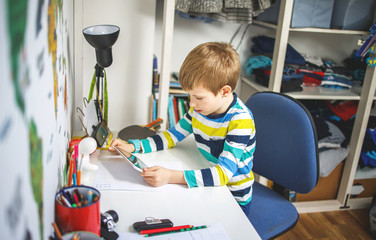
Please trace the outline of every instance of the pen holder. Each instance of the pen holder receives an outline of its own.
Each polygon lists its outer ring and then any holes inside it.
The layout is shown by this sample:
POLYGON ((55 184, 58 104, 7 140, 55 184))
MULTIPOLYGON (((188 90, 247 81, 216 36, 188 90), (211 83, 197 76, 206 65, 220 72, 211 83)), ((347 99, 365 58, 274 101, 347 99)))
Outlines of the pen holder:
POLYGON ((94 233, 99 236, 101 235, 101 225, 100 202, 100 193, 97 189, 87 186, 79 185, 81 186, 74 186, 61 189, 56 195, 55 200, 55 220, 62 234, 75 231, 86 231, 94 233))

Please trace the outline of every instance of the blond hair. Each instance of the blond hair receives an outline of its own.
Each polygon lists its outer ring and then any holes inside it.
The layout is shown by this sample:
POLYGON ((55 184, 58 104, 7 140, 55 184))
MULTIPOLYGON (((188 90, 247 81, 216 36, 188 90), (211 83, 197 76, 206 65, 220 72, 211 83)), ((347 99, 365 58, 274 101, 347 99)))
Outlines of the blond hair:
POLYGON ((179 80, 183 89, 186 90, 192 90, 194 87, 201 86, 216 94, 218 93, 220 89, 226 85, 228 85, 234 90, 238 81, 240 70, 240 62, 238 54, 229 43, 215 42, 208 42, 199 45, 192 50, 190 52, 185 59, 179 71, 179 80))

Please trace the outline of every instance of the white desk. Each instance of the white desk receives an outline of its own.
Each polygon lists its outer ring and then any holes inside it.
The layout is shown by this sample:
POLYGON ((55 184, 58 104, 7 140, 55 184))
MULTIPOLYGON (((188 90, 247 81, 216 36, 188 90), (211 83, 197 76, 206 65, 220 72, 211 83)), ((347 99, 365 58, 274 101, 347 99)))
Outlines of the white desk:
MULTIPOLYGON (((142 221, 147 217, 151 217, 163 219, 167 218, 171 220, 176 226, 189 224, 196 225, 208 225, 220 222, 224 227, 227 233, 232 240, 243 239, 261 239, 237 203, 228 189, 225 187, 218 187, 194 188, 176 192, 136 191, 127 191, 101 190, 101 200, 100 207, 102 212, 109 210, 115 210, 119 216, 119 221, 116 228, 116 232, 130 232, 134 231, 132 227, 133 222, 142 221)), ((192 136, 179 144, 175 148, 162 151, 137 155, 146 162, 155 160, 176 161, 182 161, 184 169, 197 169, 209 166, 207 162, 198 151, 192 136)), ((107 154, 112 154, 105 151, 94 153, 91 161, 95 163, 99 159, 107 154)))

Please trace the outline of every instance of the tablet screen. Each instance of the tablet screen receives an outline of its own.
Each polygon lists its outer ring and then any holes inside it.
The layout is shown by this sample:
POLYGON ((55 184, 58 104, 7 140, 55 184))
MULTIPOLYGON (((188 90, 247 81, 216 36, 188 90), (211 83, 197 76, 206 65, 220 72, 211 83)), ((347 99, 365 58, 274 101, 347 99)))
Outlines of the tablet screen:
POLYGON ((141 169, 148 167, 146 164, 142 162, 139 158, 134 155, 115 146, 114 145, 114 149, 118 151, 120 155, 126 159, 135 169, 141 172, 144 171, 141 169))

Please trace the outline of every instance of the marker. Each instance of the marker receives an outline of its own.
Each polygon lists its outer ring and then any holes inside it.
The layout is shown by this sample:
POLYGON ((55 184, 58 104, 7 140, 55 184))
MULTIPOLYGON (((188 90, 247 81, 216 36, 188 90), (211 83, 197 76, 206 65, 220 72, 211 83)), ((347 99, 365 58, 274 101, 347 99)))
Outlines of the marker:
POLYGON ((82 168, 83 154, 81 154, 81 157, 80 155, 78 163, 77 176, 77 185, 81 185, 81 174, 82 168))
POLYGON ((90 189, 88 192, 88 204, 89 206, 92 202, 92 192, 90 189))
POLYGON ((69 191, 62 191, 64 195, 70 203, 75 203, 75 199, 74 198, 69 191))
POLYGON ((81 183, 81 170, 78 170, 77 173, 77 185, 80 185, 81 183))
POLYGON ((76 186, 77 186, 77 180, 76 173, 73 173, 73 185, 76 186))
POLYGON ((165 232, 155 233, 146 234, 145 237, 149 237, 159 235, 174 233, 181 232, 196 230, 208 228, 207 227, 206 225, 202 225, 204 226, 200 226, 189 228, 184 229, 169 231, 165 232))
POLYGON ((73 185, 72 184, 72 180, 73 168, 73 160, 70 160, 69 169, 68 185, 69 186, 73 185))
POLYGON ((81 195, 78 189, 77 188, 73 190, 75 194, 76 194, 79 201, 83 200, 82 199, 81 195))
POLYGON ((71 202, 72 204, 70 196, 67 195, 67 192, 63 191, 65 190, 62 190, 60 196, 63 200, 64 203, 66 203, 66 200, 69 204, 69 207, 71 207, 71 202))
POLYGON ((62 195, 60 196, 62 200, 65 204, 66 206, 71 207, 72 207, 70 203, 65 196, 62 195))
POLYGON ((60 196, 56 199, 59 204, 64 205, 65 205, 60 198, 60 196))
POLYGON ((99 199, 99 195, 97 195, 94 199, 93 201, 94 203, 99 199))
POLYGON ((151 234, 158 233, 167 232, 171 231, 184 229, 191 228, 194 226, 192 225, 183 225, 181 226, 170 227, 164 228, 154 229, 144 230, 140 231, 140 234, 144 235, 145 234, 151 234))
POLYGON ((73 191, 73 194, 75 201, 76 202, 78 207, 82 206, 81 205, 81 203, 75 191, 73 191))

